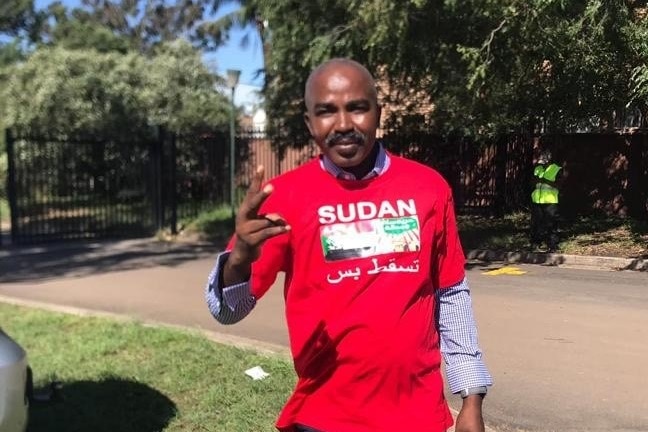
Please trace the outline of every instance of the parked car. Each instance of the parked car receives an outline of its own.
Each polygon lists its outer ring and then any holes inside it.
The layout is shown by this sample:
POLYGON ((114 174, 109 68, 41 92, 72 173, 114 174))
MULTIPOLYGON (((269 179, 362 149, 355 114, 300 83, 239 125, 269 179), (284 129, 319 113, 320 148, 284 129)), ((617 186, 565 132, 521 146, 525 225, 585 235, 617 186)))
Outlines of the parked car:
POLYGON ((31 380, 26 353, 22 347, 12 339, 0 328, 0 432, 24 432, 27 425, 31 380))

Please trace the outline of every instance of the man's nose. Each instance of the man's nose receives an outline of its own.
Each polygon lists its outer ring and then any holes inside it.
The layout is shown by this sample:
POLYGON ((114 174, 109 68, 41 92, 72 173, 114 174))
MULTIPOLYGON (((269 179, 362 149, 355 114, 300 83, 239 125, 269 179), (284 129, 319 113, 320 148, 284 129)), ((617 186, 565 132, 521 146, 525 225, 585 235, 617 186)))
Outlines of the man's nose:
POLYGON ((338 113, 335 126, 337 132, 347 132, 353 130, 353 123, 350 114, 343 111, 338 113))

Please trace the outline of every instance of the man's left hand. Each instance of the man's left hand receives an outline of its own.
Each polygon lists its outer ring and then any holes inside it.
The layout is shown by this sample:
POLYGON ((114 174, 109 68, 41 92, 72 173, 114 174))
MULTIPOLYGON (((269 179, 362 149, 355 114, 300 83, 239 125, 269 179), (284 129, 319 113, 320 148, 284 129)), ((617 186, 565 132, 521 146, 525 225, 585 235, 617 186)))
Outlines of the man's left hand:
POLYGON ((457 417, 455 427, 455 432, 485 432, 485 428, 482 413, 482 405, 483 395, 471 395, 463 399, 462 407, 457 417))

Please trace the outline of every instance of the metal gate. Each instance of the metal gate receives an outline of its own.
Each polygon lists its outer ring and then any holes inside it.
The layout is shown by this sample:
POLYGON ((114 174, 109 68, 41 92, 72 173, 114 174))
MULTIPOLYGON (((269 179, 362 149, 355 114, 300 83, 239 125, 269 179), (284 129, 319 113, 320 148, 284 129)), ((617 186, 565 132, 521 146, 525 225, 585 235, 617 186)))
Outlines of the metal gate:
MULTIPOLYGON (((153 235, 158 229, 167 228, 174 232, 181 221, 191 219, 203 211, 229 203, 229 136, 223 131, 177 135, 158 130, 149 138, 135 137, 126 141, 103 139, 55 139, 5 133, 9 165, 7 187, 11 218, 11 239, 13 244, 25 244, 56 240, 109 237, 133 237, 153 235)), ((236 137, 235 148, 236 193, 240 199, 257 164, 264 164, 268 179, 295 167, 315 154, 315 148, 276 150, 263 132, 242 130, 236 137)))
POLYGON ((122 237, 150 234, 155 229, 160 195, 156 190, 157 165, 154 158, 156 141, 125 142, 92 140, 65 140, 47 139, 25 136, 14 136, 7 130, 6 139, 8 158, 8 195, 11 212, 11 236, 13 244, 33 243, 57 239, 71 239, 115 236, 122 237))

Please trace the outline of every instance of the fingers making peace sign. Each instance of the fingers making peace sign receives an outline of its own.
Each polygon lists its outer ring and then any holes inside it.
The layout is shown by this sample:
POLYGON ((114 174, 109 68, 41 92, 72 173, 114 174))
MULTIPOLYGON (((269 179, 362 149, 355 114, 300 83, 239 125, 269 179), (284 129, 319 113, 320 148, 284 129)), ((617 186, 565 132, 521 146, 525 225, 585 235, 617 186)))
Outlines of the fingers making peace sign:
POLYGON ((224 278, 227 286, 228 278, 236 283, 241 278, 245 278, 246 273, 249 277, 249 266, 259 257, 260 248, 265 241, 271 238, 288 232, 291 228, 280 215, 275 213, 269 214, 259 214, 260 208, 273 191, 273 186, 268 184, 261 188, 264 177, 264 168, 260 165, 254 174, 249 188, 237 212, 235 223, 235 233, 236 237, 234 247, 231 253, 226 266, 224 278))

